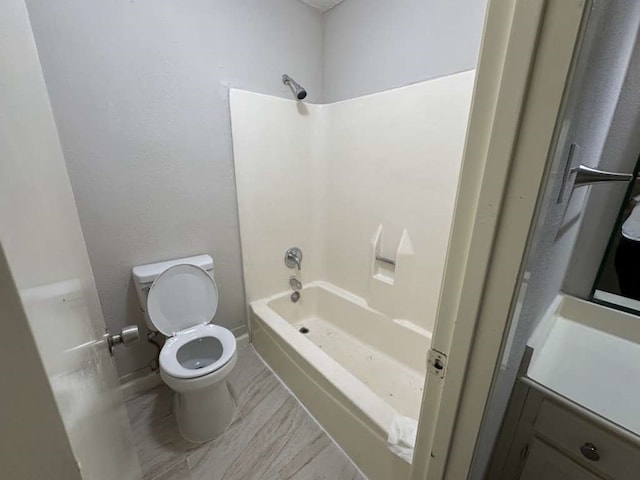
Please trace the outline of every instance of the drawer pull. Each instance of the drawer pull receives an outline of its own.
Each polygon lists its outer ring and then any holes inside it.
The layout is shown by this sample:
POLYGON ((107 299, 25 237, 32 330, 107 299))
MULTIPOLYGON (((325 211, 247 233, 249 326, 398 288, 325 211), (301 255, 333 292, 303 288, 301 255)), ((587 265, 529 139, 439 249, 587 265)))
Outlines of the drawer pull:
POLYGON ((597 461, 600 459, 600 455, 597 450, 597 448, 593 443, 585 442, 580 448, 582 455, 586 458, 591 461, 597 461))

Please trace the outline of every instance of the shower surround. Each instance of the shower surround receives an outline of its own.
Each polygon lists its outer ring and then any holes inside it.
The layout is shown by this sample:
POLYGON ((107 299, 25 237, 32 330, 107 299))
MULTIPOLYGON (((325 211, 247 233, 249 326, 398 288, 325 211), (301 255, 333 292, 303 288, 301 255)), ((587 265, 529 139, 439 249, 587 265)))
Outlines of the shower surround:
POLYGON ((385 446, 389 428, 396 414, 418 419, 428 351, 444 269, 446 249, 452 220, 475 72, 469 71, 393 90, 326 105, 309 104, 238 90, 229 92, 245 283, 249 306, 250 330, 255 348, 370 479, 402 478, 408 474, 409 465, 385 446), (296 245, 305 253, 301 271, 288 270, 283 261, 284 251, 296 245), (299 303, 290 302, 289 276, 295 272, 304 285, 299 303), (395 265, 375 258, 390 258, 395 265))

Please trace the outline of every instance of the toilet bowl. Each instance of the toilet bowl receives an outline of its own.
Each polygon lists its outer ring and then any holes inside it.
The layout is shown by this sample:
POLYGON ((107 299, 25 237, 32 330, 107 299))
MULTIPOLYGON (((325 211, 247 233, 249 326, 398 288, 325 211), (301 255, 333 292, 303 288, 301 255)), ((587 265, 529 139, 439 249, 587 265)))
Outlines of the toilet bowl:
POLYGON ((233 418, 235 406, 227 385, 226 378, 235 365, 237 358, 236 339, 228 329, 212 323, 218 304, 218 291, 214 279, 203 269, 196 265, 176 263, 162 270, 157 276, 148 290, 146 309, 149 321, 155 329, 168 337, 160 353, 159 359, 161 379, 174 391, 174 411, 179 431, 184 438, 193 442, 202 442, 211 440, 222 434, 233 418))

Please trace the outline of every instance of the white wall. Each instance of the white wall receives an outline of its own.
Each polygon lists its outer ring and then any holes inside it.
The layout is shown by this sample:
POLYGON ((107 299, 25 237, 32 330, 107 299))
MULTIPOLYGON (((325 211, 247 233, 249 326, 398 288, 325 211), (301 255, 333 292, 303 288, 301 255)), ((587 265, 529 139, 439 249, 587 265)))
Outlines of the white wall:
POLYGON ((369 304, 395 318, 405 318, 431 331, 439 293, 471 98, 474 76, 472 71, 334 104, 313 106, 242 91, 232 91, 231 106, 241 232, 248 300, 253 301, 288 289, 289 270, 283 264, 284 251, 291 246, 300 246, 304 253, 302 281, 326 280, 367 300, 369 304), (380 253, 395 259, 402 233, 406 229, 411 240, 410 259, 398 261, 393 287, 372 279, 372 238, 382 224, 384 240, 380 253))
POLYGON ((323 154, 324 113, 321 106, 302 103, 240 90, 232 90, 230 96, 236 181, 237 187, 246 293, 248 302, 289 289, 288 276, 298 273, 284 266, 284 254, 288 248, 298 246, 303 252, 302 282, 323 278, 323 226, 320 221, 326 202, 323 194, 327 181, 327 168, 323 154))
MULTIPOLYGON (((603 45, 595 62, 599 64, 598 73, 591 81, 591 96, 597 96, 598 102, 588 102, 591 116, 596 118, 601 150, 594 155, 588 156, 583 160, 589 165, 611 171, 632 173, 640 155, 640 99, 638 93, 640 86, 640 47, 638 33, 640 22, 640 3, 629 0, 615 3, 606 10, 607 22, 599 30, 599 44, 603 45)), ((603 184, 591 187, 580 231, 563 286, 565 292, 583 298, 588 298, 595 281, 626 192, 627 184, 603 184)))
POLYGON ((382 91, 475 68, 477 63, 486 4, 486 0, 347 0, 323 14, 324 48, 324 102, 331 102, 382 91))
MULTIPOLYGON (((171 0, 115 0, 106 2, 27 0, 29 11, 91 260, 107 325, 115 332, 128 322, 144 326, 130 278, 132 265, 209 252, 215 260, 221 302, 215 322, 233 329, 243 329, 246 321, 229 117, 228 86, 233 86, 286 97, 291 94, 281 82, 282 73, 289 73, 308 89, 310 102, 320 100, 322 89, 322 37, 320 13, 296 0, 224 0, 212 2, 178 2, 171 0)), ((156 351, 143 342, 120 352, 116 361, 121 375, 146 367, 156 351)))
POLYGON ((368 300, 373 306, 396 318, 407 318, 431 332, 439 295, 465 137, 475 70, 384 92, 328 105, 327 141, 325 155, 329 170, 328 209, 325 219, 327 280, 368 300), (379 225, 382 225, 383 243, 380 253, 397 261, 396 276, 393 287, 385 287, 381 281, 371 280, 371 253, 369 245, 379 225), (407 251, 408 258, 396 258, 404 229, 408 234, 413 252, 407 251))

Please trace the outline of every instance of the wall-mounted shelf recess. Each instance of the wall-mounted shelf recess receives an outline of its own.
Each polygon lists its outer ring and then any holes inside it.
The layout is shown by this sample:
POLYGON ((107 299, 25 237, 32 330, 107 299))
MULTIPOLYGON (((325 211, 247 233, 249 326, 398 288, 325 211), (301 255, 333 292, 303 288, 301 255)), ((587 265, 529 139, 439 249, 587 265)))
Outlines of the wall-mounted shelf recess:
POLYGON ((387 248, 383 253, 383 226, 379 225, 371 239, 370 247, 371 263, 369 304, 373 307, 390 315, 394 318, 407 318, 406 307, 409 303, 408 298, 411 294, 411 287, 413 283, 414 261, 415 253, 407 230, 403 230, 397 247, 394 254, 390 254, 393 250, 387 248))

